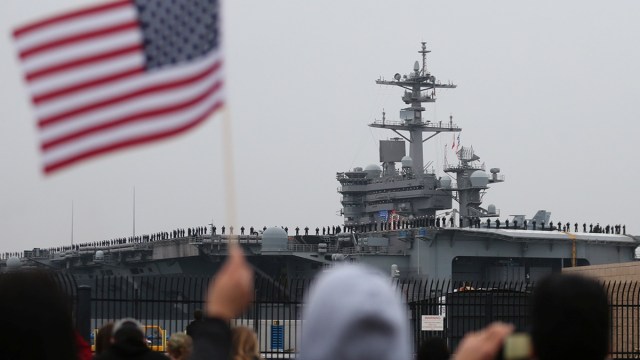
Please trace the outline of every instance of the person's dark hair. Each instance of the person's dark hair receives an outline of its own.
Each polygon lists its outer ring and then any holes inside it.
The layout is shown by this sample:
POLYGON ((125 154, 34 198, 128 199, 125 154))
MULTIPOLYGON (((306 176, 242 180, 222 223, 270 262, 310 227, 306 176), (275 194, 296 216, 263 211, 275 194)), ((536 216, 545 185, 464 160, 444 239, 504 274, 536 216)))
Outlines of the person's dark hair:
POLYGON ((200 309, 196 309, 193 314, 195 320, 202 320, 203 318, 203 311, 200 309))
POLYGON ((425 340, 420 347, 417 356, 417 360, 447 360, 450 356, 450 352, 444 339, 436 337, 432 337, 425 340))
POLYGON ((594 280, 574 275, 563 275, 557 274, 548 277, 539 282, 534 291, 532 309, 532 338, 534 350, 539 360, 564 360, 568 359, 595 360, 604 360, 609 352, 609 308, 606 294, 601 284, 594 280))
POLYGON ((108 323, 100 328, 97 333, 95 339, 95 354, 99 354, 105 351, 110 347, 111 343, 112 332, 114 324, 112 323, 108 323))
POLYGON ((145 342, 145 337, 144 331, 141 324, 137 321, 133 319, 128 318, 117 321, 114 325, 113 332, 112 336, 114 344, 119 344, 128 343, 132 344, 145 342))
POLYGON ((2 324, 0 328, 0 359, 41 359, 45 360, 64 359, 75 359, 77 355, 74 329, 70 306, 71 300, 58 285, 51 275, 41 271, 18 271, 0 275, 0 320, 2 324))

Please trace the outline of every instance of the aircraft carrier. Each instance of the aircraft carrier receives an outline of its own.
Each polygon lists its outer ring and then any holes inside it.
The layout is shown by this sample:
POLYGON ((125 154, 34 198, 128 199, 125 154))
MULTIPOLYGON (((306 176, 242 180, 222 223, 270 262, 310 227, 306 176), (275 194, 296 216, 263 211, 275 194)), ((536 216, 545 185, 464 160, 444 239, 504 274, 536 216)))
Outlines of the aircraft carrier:
POLYGON ((425 119, 425 106, 434 103, 444 89, 454 89, 456 85, 439 81, 427 68, 427 47, 422 43, 418 59, 408 73, 376 80, 377 84, 401 88, 400 98, 405 105, 396 119, 384 114, 368 125, 373 128, 389 130, 391 138, 380 141, 379 162, 337 173, 338 192, 341 196, 343 223, 337 226, 308 229, 276 227, 231 234, 212 227, 185 232, 179 231, 46 249, 37 248, 0 259, 0 272, 25 267, 41 267, 65 270, 81 280, 99 276, 122 275, 139 277, 172 274, 209 275, 215 273, 224 259, 229 242, 236 237, 258 274, 273 279, 309 278, 318 272, 339 262, 358 262, 370 264, 398 278, 416 277, 486 282, 531 281, 566 267, 634 261, 640 237, 628 235, 622 225, 605 226, 577 223, 559 223, 547 210, 540 210, 531 218, 503 214, 493 205, 483 206, 483 197, 490 187, 506 181, 499 168, 487 168, 474 148, 458 146, 455 161, 438 170, 424 160, 423 144, 441 134, 457 133, 463 130, 450 118, 445 122, 425 119))

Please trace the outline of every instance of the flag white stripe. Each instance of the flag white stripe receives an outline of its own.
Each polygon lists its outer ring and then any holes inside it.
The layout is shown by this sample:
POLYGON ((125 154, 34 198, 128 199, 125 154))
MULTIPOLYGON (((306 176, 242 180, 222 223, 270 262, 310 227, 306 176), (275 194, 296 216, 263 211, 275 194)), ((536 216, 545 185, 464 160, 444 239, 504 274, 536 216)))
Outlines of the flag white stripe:
POLYGON ((200 59, 190 62, 164 69, 160 71, 153 70, 135 77, 103 85, 77 93, 67 95, 39 105, 36 110, 38 118, 44 118, 54 116, 67 111, 78 107, 108 99, 125 93, 135 91, 147 87, 179 80, 199 73, 211 66, 221 59, 220 54, 216 52, 200 59))
POLYGON ((44 152, 43 157, 44 165, 48 166, 96 149, 115 143, 130 140, 141 137, 145 137, 179 128, 193 121, 197 118, 204 115, 209 108, 223 99, 223 91, 218 91, 213 94, 205 101, 178 114, 171 114, 154 118, 154 121, 142 122, 128 124, 124 126, 100 132, 90 136, 53 149, 49 151, 44 152))
POLYGON ((212 86, 223 78, 223 73, 221 69, 201 80, 197 83, 186 85, 178 89, 171 89, 164 91, 136 97, 109 107, 96 110, 89 113, 80 115, 72 119, 55 123, 41 129, 40 134, 40 138, 42 142, 47 142, 76 132, 87 128, 111 122, 129 115, 174 105, 190 100, 204 93, 206 89, 212 86))
POLYGON ((125 32, 111 34, 110 36, 93 39, 93 41, 69 44, 65 46, 57 47, 51 51, 36 54, 28 58, 23 61, 23 68, 27 74, 78 59, 138 44, 142 44, 142 33, 137 29, 132 29, 125 32))
POLYGON ((98 78, 115 74, 124 71, 142 67, 145 60, 142 52, 138 52, 92 64, 88 64, 84 66, 79 66, 72 69, 45 77, 36 79, 29 81, 29 91, 34 97, 69 86, 75 85, 98 78))
POLYGON ((130 22, 136 20, 137 16, 137 12, 133 5, 106 10, 98 13, 84 15, 76 18, 48 25, 33 31, 17 36, 15 42, 17 47, 20 52, 57 40, 80 33, 94 31, 109 26, 130 22))

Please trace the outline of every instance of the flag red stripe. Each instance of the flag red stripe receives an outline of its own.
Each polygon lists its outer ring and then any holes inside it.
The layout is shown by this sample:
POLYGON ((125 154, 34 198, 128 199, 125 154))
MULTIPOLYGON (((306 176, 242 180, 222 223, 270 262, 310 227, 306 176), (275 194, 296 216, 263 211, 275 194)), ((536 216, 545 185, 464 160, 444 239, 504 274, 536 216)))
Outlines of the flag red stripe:
POLYGON ((45 19, 16 29, 13 33, 14 37, 19 37, 25 34, 43 27, 62 22, 86 15, 90 15, 104 11, 120 7, 131 5, 131 1, 129 0, 121 1, 110 2, 103 5, 88 8, 45 19))
POLYGON ((154 141, 176 135, 192 128, 206 120, 210 114, 216 111, 225 104, 222 100, 216 103, 203 115, 177 128, 147 135, 114 143, 79 154, 61 161, 44 166, 44 171, 46 174, 50 174, 55 171, 59 170, 64 167, 85 159, 101 154, 113 151, 114 150, 121 149, 154 141))
POLYGON ((173 105, 142 112, 117 119, 110 122, 90 127, 44 143, 41 146, 42 150, 47 150, 57 146, 93 133, 130 123, 149 120, 154 121, 154 117, 164 115, 186 109, 198 104, 205 100, 223 86, 222 81, 218 81, 202 93, 192 99, 173 105))
POLYGON ((74 93, 79 91, 88 89, 96 86, 108 84, 108 83, 124 79, 129 77, 138 75, 144 72, 144 68, 142 66, 118 73, 102 77, 81 83, 65 87, 46 93, 32 97, 35 104, 40 104, 58 97, 74 93))
POLYGON ((129 30, 138 27, 138 21, 131 21, 128 22, 108 27, 82 33, 70 36, 36 46, 20 52, 20 56, 23 60, 37 53, 57 47, 94 38, 102 37, 116 33, 129 30))
POLYGON ((144 88, 125 94, 91 104, 79 107, 51 117, 41 119, 39 122, 39 127, 44 127, 64 120, 70 117, 98 109, 110 106, 130 99, 136 97, 153 93, 181 87, 198 81, 213 73, 221 67, 221 61, 219 61, 201 72, 194 75, 169 82, 158 84, 144 88))
POLYGON ((76 60, 70 61, 36 71, 26 74, 27 81, 31 81, 48 75, 67 70, 80 66, 102 61, 137 51, 141 51, 143 47, 141 44, 136 44, 127 47, 101 53, 95 55, 77 58, 76 60))

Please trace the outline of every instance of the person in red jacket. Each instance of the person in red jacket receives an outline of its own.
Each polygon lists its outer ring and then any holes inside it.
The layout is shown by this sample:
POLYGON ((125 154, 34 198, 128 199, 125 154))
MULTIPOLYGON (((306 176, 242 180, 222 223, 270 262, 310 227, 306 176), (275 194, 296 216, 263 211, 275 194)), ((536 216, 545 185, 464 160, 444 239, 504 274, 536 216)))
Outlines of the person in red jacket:
POLYGON ((91 360, 92 358, 92 354, 90 345, 86 342, 86 340, 82 337, 78 331, 75 331, 75 340, 77 351, 77 359, 80 360, 91 360))

